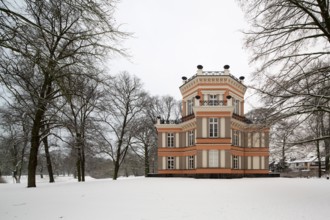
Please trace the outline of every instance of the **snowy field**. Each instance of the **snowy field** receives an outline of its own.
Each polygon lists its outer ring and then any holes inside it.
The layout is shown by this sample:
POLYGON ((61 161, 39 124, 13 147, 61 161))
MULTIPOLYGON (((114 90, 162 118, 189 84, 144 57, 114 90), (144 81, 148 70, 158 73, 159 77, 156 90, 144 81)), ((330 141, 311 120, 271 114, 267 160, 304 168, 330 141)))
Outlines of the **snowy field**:
POLYGON ((330 180, 322 179, 249 178, 239 179, 200 179, 178 178, 125 178, 115 181, 109 180, 95 180, 88 178, 86 183, 77 183, 71 178, 58 178, 56 183, 51 184, 39 182, 37 188, 26 188, 26 184, 0 184, 0 220, 53 220, 57 219, 78 220, 118 220, 123 219, 128 220, 191 219, 207 220, 216 219, 227 220, 244 219, 283 220, 288 219, 292 220, 296 219, 300 220, 329 219, 330 215, 330 180))

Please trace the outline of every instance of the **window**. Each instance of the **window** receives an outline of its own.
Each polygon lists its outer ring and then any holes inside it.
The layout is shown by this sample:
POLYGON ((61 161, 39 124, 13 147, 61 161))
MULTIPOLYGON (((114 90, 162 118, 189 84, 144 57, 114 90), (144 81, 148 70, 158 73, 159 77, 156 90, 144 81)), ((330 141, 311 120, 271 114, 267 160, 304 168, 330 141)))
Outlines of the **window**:
POLYGON ((248 135, 248 145, 246 146, 251 147, 252 147, 252 134, 254 134, 249 132, 248 135))
POLYGON ((218 119, 216 118, 210 118, 209 121, 209 137, 218 137, 218 119))
POLYGON ((234 111, 235 114, 239 115, 239 104, 240 104, 239 100, 233 99, 234 111))
POLYGON ((239 131, 237 130, 233 130, 232 143, 233 146, 239 146, 239 131))
POLYGON ((188 106, 187 111, 187 115, 189 115, 193 114, 193 100, 188 100, 187 103, 187 108, 188 106))
POLYGON ((174 157, 167 157, 167 169, 174 169, 174 157))
POLYGON ((234 155, 233 158, 233 169, 239 169, 239 160, 238 156, 234 155))
POLYGON ((167 136, 167 147, 174 147, 174 134, 172 133, 168 133, 167 136))
POLYGON ((210 106, 215 106, 217 102, 217 95, 209 95, 209 102, 208 102, 210 106))
POLYGON ((260 147, 260 133, 257 132, 252 134, 253 136, 253 147, 260 147))
POLYGON ((189 156, 188 159, 188 168, 190 169, 194 169, 195 165, 194 160, 194 156, 189 156))
POLYGON ((218 156, 219 158, 219 155, 218 150, 210 150, 209 153, 209 167, 218 167, 219 163, 218 156))
POLYGON ((224 94, 221 94, 219 100, 220 98, 219 105, 222 106, 224 105, 224 100, 223 102, 224 98, 224 94))
POLYGON ((190 146, 194 145, 194 130, 192 130, 188 132, 188 146, 190 146))

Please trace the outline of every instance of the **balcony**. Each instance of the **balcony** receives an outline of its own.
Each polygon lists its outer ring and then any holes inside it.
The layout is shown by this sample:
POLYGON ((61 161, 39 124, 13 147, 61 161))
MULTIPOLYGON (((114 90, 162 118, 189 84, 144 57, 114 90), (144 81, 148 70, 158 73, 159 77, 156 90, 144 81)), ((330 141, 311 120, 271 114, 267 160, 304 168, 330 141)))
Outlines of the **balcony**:
POLYGON ((211 100, 203 101, 205 100, 201 101, 203 100, 200 101, 200 106, 226 106, 226 101, 220 100, 211 100))
MULTIPOLYGON (((159 124, 180 124, 184 122, 188 121, 194 118, 195 118, 195 116, 194 114, 190 114, 190 115, 182 117, 181 119, 171 120, 166 120, 158 118, 159 120, 159 124)), ((232 116, 232 118, 243 122, 249 124, 253 124, 253 122, 249 119, 244 116, 241 116, 237 114, 233 113, 232 116)), ((221 105, 221 102, 219 102, 219 105, 221 105)))

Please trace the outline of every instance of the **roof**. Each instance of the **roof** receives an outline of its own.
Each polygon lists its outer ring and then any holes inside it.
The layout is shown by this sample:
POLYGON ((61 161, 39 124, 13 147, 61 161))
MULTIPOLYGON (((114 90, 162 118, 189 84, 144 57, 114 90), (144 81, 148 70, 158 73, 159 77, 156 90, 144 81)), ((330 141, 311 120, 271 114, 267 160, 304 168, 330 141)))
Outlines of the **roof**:
MULTIPOLYGON (((317 162, 318 159, 317 156, 311 156, 309 157, 297 160, 289 161, 286 162, 290 164, 295 163, 304 163, 313 162, 317 162)), ((321 161, 325 161, 325 157, 321 157, 321 161)))

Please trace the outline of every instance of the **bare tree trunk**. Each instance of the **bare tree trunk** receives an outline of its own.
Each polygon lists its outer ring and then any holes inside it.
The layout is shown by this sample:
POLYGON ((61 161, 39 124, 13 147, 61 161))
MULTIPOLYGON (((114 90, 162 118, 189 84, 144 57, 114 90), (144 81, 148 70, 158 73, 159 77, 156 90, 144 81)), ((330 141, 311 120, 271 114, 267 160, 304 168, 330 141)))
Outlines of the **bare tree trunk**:
POLYGON ((81 182, 82 181, 81 174, 81 154, 80 149, 81 151, 80 147, 77 147, 77 157, 76 166, 77 174, 78 182, 81 182))
POLYGON ((41 90, 40 95, 37 106, 36 107, 36 111, 33 122, 31 134, 31 146, 29 158, 28 171, 28 187, 36 187, 36 173, 38 157, 38 152, 40 140, 40 137, 39 133, 42 126, 42 120, 44 115, 46 111, 47 101, 47 99, 51 91, 52 82, 47 73, 45 77, 43 85, 41 90))
MULTIPOLYGON (((323 116, 324 116, 323 112, 317 112, 316 115, 316 137, 319 138, 321 135, 324 129, 323 120, 323 116)), ((320 149, 319 140, 317 140, 316 143, 317 152, 318 164, 318 176, 320 179, 322 175, 321 162, 321 156, 320 149)))
MULTIPOLYGON (((17 183, 20 183, 21 175, 22 175, 22 171, 24 164, 25 151, 27 146, 28 142, 26 139, 24 142, 24 145, 21 152, 20 165, 18 170, 17 183)), ((23 128, 24 132, 25 135, 26 133, 25 128, 23 128)))
POLYGON ((113 180, 117 180, 118 177, 119 167, 120 169, 119 160, 116 160, 114 164, 114 165, 113 180))
POLYGON ((85 148, 83 140, 82 140, 80 136, 81 155, 81 179, 84 183, 85 181, 85 151, 84 146, 85 148))
POLYGON ((321 163, 321 159, 320 150, 319 141, 318 139, 316 143, 317 151, 318 165, 318 177, 321 178, 322 174, 321 163))
POLYGON ((330 170, 330 163, 329 165, 330 159, 329 161, 330 155, 330 139, 326 139, 325 141, 324 139, 325 145, 325 169, 328 174, 330 170))
MULTIPOLYGON (((328 174, 329 174, 330 168, 330 163, 329 165, 330 159, 329 161, 330 155, 330 138, 328 138, 324 140, 325 148, 325 169, 328 174)), ((325 129, 325 131, 324 135, 330 135, 330 113, 326 114, 328 115, 328 129, 325 129)))
POLYGON ((282 158, 280 164, 282 172, 286 172, 287 170, 285 168, 285 158, 286 160, 285 155, 285 149, 286 141, 286 137, 283 138, 282 151, 282 158))
POLYGON ((16 183, 22 183, 20 181, 21 177, 23 162, 23 156, 22 156, 18 166, 17 165, 17 169, 15 170, 17 170, 17 174, 16 183))
POLYGON ((129 103, 126 103, 125 108, 125 113, 123 123, 121 130, 120 137, 118 141, 116 159, 114 166, 114 171, 113 180, 115 180, 117 179, 120 166, 120 161, 122 152, 122 148, 125 131, 126 130, 127 120, 129 109, 129 103))
POLYGON ((39 132, 41 125, 41 120, 45 110, 41 109, 38 109, 36 114, 35 117, 32 128, 31 141, 31 146, 29 158, 28 169, 28 187, 36 187, 36 176, 37 162, 39 145, 39 141, 40 137, 39 136, 39 132))
POLYGON ((145 161, 144 159, 145 165, 145 176, 146 176, 148 175, 150 171, 149 156, 149 147, 146 143, 144 147, 145 148, 144 153, 145 151, 145 161))
POLYGON ((18 151, 18 147, 16 143, 15 145, 14 143, 12 151, 13 157, 13 162, 12 160, 13 166, 13 175, 12 175, 14 179, 15 183, 19 183, 18 180, 18 176, 17 178, 19 164, 18 155, 19 157, 18 153, 19 155, 18 151))
POLYGON ((43 165, 41 163, 39 171, 40 173, 40 178, 43 179, 43 165))
POLYGON ((47 168, 49 176, 49 182, 51 183, 55 182, 53 172, 52 164, 50 155, 49 151, 48 136, 44 137, 42 141, 43 141, 44 146, 45 150, 45 154, 46 158, 47 168))
POLYGON ((85 161, 84 148, 82 140, 81 135, 78 131, 76 134, 76 141, 75 146, 77 150, 77 157, 76 166, 77 172, 78 182, 85 181, 85 161))
MULTIPOLYGON (((322 113, 318 113, 321 115, 320 122, 321 123, 320 126, 322 136, 326 136, 330 134, 330 114, 328 117, 328 127, 326 127, 326 125, 324 123, 325 120, 327 115, 323 112, 320 112, 322 113)), ((328 174, 329 170, 329 166, 330 148, 330 138, 326 138, 327 139, 324 139, 325 157, 325 170, 328 174)))

